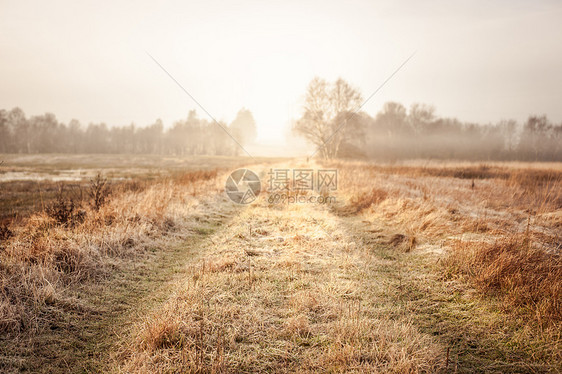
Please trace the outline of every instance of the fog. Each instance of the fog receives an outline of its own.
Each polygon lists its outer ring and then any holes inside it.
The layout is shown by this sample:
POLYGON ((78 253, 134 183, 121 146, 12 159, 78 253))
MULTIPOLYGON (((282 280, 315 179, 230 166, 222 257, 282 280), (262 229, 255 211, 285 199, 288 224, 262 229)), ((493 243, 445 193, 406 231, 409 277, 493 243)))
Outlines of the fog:
MULTIPOLYGON (((562 46, 557 36, 562 34, 562 5, 554 1, 445 2, 383 1, 322 2, 318 1, 232 2, 115 2, 101 6, 96 2, 57 1, 53 2, 9 1, 2 3, 0 14, 0 106, 6 113, 18 106, 29 118, 53 112, 57 123, 67 126, 76 119, 85 135, 89 126, 105 126, 109 129, 134 126, 138 130, 161 122, 163 135, 172 131, 178 122, 186 121, 191 110, 196 110, 199 119, 222 134, 206 152, 219 146, 225 153, 263 155, 283 154, 304 155, 313 153, 317 147, 290 131, 304 114, 307 84, 317 76, 332 82, 341 77, 367 99, 413 51, 416 55, 379 91, 361 107, 362 114, 374 119, 387 102, 398 102, 409 108, 417 102, 435 106, 440 118, 457 118, 459 122, 494 126, 509 120, 516 121, 519 135, 530 116, 545 116, 554 127, 562 121, 562 46), (255 120, 256 138, 239 147, 217 122, 228 128, 241 108, 249 108, 255 120)), ((111 144, 102 139, 101 148, 89 147, 90 151, 110 152, 111 144)), ((12 123, 3 138, 15 142, 15 129, 12 123)), ((357 145, 363 155, 378 154, 366 145, 357 145)), ((372 134, 372 144, 388 135, 372 134)), ((23 152, 36 152, 26 142, 23 152)), ((130 152, 140 152, 134 145, 127 148, 130 152)), ((9 147, 21 151, 16 142, 9 147)))

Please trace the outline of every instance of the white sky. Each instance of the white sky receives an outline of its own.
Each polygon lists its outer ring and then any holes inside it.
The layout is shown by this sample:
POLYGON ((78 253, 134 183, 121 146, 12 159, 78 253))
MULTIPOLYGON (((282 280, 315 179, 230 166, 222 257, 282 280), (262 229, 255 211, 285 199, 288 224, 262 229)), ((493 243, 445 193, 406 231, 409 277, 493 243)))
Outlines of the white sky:
POLYGON ((64 123, 75 117, 82 123, 105 122, 110 125, 136 124, 143 126, 162 118, 168 127, 175 120, 186 117, 189 109, 196 109, 201 117, 206 116, 145 53, 150 52, 216 119, 231 122, 241 107, 247 107, 253 112, 258 124, 258 140, 266 143, 283 141, 289 119, 298 117, 306 85, 316 75, 332 80, 340 76, 361 90, 365 98, 415 50, 417 55, 364 107, 373 116, 385 101, 398 101, 408 106, 414 102, 434 104, 439 115, 486 123, 512 117, 522 122, 530 114, 547 114, 552 121, 562 122, 562 2, 548 1, 390 1, 355 0, 347 1, 140 1, 123 2, 77 1, 0 1, 0 108, 21 107, 29 116, 51 111, 64 123))

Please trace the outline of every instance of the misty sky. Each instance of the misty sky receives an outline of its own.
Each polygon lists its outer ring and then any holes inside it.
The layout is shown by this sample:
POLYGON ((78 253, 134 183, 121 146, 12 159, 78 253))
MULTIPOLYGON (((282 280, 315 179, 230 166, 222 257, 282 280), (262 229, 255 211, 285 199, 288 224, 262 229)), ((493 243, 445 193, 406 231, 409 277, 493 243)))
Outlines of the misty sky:
POLYGON ((51 111, 64 123, 75 117, 82 123, 104 122, 110 125, 147 125, 160 118, 169 126, 175 120, 186 117, 191 108, 203 113, 145 53, 150 52, 216 119, 231 122, 240 107, 250 108, 258 123, 258 139, 267 142, 283 139, 289 119, 298 117, 306 85, 316 75, 332 80, 340 76, 358 88, 366 98, 415 50, 417 55, 364 107, 373 116, 385 101, 399 101, 409 106, 413 101, 436 105, 438 115, 486 123, 512 117, 522 122, 530 114, 547 114, 552 121, 562 122, 562 2, 548 1, 370 1, 133 1, 129 2, 71 1, 0 1, 0 108, 21 107, 29 116, 51 111))

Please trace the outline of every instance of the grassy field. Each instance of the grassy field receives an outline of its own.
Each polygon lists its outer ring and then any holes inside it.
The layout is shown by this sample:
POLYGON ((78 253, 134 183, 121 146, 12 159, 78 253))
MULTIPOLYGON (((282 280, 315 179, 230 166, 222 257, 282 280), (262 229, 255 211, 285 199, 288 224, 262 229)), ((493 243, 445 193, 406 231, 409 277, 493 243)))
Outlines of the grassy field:
POLYGON ((180 176, 187 171, 205 171, 221 169, 233 169, 248 162, 241 157, 201 156, 191 156, 187 157, 148 155, 108 155, 104 154, 72 155, 65 154, 31 155, 0 154, 0 218, 0 222, 6 222, 26 216, 33 212, 45 209, 57 196, 63 186, 64 193, 76 201, 84 201, 91 180, 100 172, 112 185, 141 184, 167 178, 180 176))
MULTIPOLYGON (((415 161, 392 165, 360 162, 310 162, 266 159, 126 157, 92 156, 4 156, 0 175, 30 174, 35 180, 1 182, 2 213, 6 219, 0 244, 0 372, 188 372, 358 372, 529 373, 562 371, 562 305, 562 164, 505 163, 474 164, 415 161), (253 204, 238 205, 227 199, 223 186, 230 171, 243 164, 257 172, 265 185, 270 168, 338 169, 338 188, 329 204, 273 204, 264 191, 253 204), (112 188, 101 205, 92 203, 90 179, 101 171, 112 188), (73 211, 60 220, 59 183, 78 184, 83 193, 71 209, 67 202, 76 195, 66 194, 63 207, 73 211), (38 204, 37 175, 66 176, 78 173, 80 179, 43 180, 54 188, 51 197, 38 204)), ((296 191, 294 195, 307 196, 314 192, 296 191)))

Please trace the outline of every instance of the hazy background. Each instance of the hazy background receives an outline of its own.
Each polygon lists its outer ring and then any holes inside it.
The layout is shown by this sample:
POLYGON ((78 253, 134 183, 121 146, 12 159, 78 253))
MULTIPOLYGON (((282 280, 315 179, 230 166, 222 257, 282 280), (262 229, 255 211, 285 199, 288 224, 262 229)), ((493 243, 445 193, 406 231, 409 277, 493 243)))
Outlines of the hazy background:
POLYGON ((483 123, 509 118, 523 121, 531 114, 545 114, 556 123, 562 121, 562 43, 562 3, 554 1, 438 1, 421 2, 411 1, 176 1, 158 2, 150 1, 118 2, 80 1, 3 1, 0 5, 0 108, 20 106, 29 115, 52 112, 64 123, 76 117, 82 124, 104 122, 111 126, 133 123, 142 127, 161 117, 166 126, 186 116, 190 109, 200 109, 146 56, 149 51, 217 119, 231 122, 241 107, 250 108, 258 125, 258 141, 263 144, 283 144, 290 120, 299 116, 307 83, 316 75, 332 81, 340 76, 359 89, 366 97, 415 50, 416 55, 392 81, 364 107, 373 116, 386 101, 398 101, 408 106, 415 101, 436 105, 438 115, 483 123))

